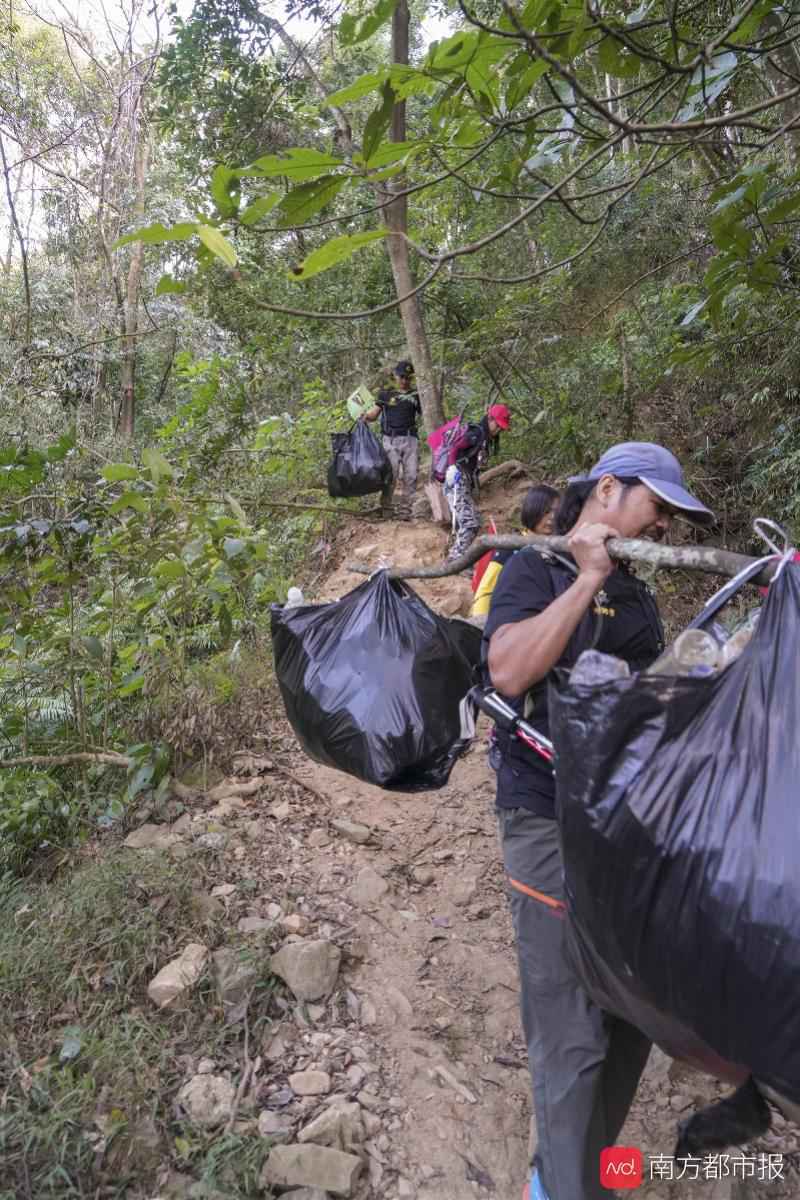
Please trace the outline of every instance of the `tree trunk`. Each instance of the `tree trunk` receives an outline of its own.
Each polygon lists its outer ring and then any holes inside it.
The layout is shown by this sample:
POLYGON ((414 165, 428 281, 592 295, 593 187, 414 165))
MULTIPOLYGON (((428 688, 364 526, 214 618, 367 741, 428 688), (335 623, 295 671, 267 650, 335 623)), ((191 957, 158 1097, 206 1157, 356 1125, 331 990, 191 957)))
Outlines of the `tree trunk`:
MULTIPOLYGON (((423 318, 421 298, 417 294, 399 305, 410 356, 413 363, 421 402, 425 427, 429 433, 443 423, 445 419, 430 346, 423 318)), ((407 197, 400 196, 385 208, 386 226, 393 231, 386 241, 397 295, 403 295, 412 290, 416 282, 411 268, 408 243, 405 236, 407 232, 407 197)), ((392 56, 394 64, 409 65, 409 30, 410 18, 407 0, 399 0, 392 16, 392 56)), ((404 101, 394 104, 392 121, 391 140, 395 142, 406 141, 406 107, 404 101)), ((387 192, 404 189, 405 182, 402 176, 387 187, 387 192)))
MULTIPOLYGON (((128 440, 133 438, 135 427, 135 383, 139 303, 145 246, 143 242, 136 242, 134 247, 128 271, 125 304, 125 338, 123 344, 121 363, 121 392, 119 430, 122 437, 128 440)), ((148 155, 148 143, 145 134, 139 134, 134 151, 134 174, 136 193, 134 208, 134 216, 138 224, 143 223, 145 212, 145 184, 148 155)))
POLYGON ((32 306, 28 264, 28 258, 26 242, 19 222, 15 199, 15 193, 12 189, 9 169, 2 135, 0 135, 0 162, 3 171, 6 195, 13 229, 16 236, 20 251, 25 302, 25 346, 30 345, 32 334, 32 306))

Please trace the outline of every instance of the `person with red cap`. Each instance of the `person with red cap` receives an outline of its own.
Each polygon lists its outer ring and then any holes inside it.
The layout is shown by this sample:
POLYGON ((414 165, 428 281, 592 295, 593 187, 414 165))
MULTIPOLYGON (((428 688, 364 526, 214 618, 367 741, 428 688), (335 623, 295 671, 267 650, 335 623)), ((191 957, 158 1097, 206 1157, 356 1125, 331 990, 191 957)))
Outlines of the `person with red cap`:
POLYGON ((466 551, 477 535, 482 521, 474 499, 474 492, 478 486, 480 470, 488 459, 491 442, 498 437, 501 430, 509 430, 511 422, 511 413, 506 405, 496 404, 489 407, 484 417, 477 423, 470 423, 449 449, 447 471, 445 476, 444 493, 453 514, 454 539, 447 556, 448 562, 457 559, 466 551))

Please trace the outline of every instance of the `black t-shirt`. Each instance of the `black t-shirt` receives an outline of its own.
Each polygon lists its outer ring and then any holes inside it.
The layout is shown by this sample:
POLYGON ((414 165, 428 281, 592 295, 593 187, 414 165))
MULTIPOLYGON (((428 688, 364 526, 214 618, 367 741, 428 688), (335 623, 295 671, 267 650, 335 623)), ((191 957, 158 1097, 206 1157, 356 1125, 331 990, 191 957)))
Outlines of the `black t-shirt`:
POLYGON ((417 391, 402 392, 394 388, 387 388, 379 392, 377 403, 381 410, 381 431, 386 436, 409 435, 417 436, 416 418, 421 414, 420 400, 417 391))
MULTIPOLYGON (((624 567, 616 567, 575 630, 557 666, 571 668, 584 650, 592 647, 627 661, 632 671, 643 670, 663 651, 663 631, 656 604, 647 586, 624 567)), ((489 639, 498 628, 540 614, 575 581, 575 573, 556 559, 529 547, 515 554, 504 567, 493 594, 484 634, 484 653, 488 653, 489 639)), ((524 807, 539 816, 554 817, 555 781, 549 763, 516 739, 497 730, 497 741, 503 757, 498 776, 497 805, 506 808, 524 807)), ((542 734, 549 737, 546 678, 522 696, 504 698, 542 734)))

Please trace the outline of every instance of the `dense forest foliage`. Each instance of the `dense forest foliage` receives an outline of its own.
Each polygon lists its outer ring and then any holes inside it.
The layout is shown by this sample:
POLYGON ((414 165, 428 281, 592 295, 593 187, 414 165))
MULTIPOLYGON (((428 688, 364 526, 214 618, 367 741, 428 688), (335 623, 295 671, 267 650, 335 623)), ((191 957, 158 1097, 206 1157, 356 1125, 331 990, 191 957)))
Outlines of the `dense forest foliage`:
POLYGON ((20 4, 2 16, 0 103, 3 232, 0 244, 0 688, 0 869, 15 872, 44 839, 56 844, 117 817, 125 804, 115 754, 127 760, 127 798, 165 782, 171 764, 222 753, 224 724, 247 731, 270 660, 265 635, 269 604, 322 571, 330 537, 325 478, 329 431, 346 426, 344 400, 361 382, 376 388, 399 356, 414 359, 428 429, 461 409, 476 417, 494 399, 510 405, 516 421, 502 449, 552 481, 586 465, 607 442, 630 438, 662 441, 683 456, 693 488, 721 517, 714 540, 747 551, 755 514, 800 526, 797 305, 800 282, 800 15, 795 4, 740 0, 713 3, 556 0, 444 2, 432 13, 414 0, 299 3, 279 15, 249 0, 198 0, 192 11, 131 1, 79 23, 63 7, 20 4))

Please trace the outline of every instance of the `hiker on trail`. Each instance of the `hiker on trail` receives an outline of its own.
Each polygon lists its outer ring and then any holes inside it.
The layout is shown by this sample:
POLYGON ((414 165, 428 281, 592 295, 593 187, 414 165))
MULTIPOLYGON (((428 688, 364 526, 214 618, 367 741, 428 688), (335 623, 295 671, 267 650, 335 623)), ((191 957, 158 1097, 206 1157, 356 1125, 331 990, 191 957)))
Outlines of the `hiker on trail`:
POLYGON ((499 437, 500 430, 509 430, 511 421, 510 411, 504 404, 491 405, 480 422, 468 424, 465 430, 453 442, 448 451, 448 464, 444 484, 444 492, 453 515, 454 539, 447 556, 447 562, 462 556, 477 535, 482 521, 473 496, 478 487, 480 471, 488 459, 491 442, 499 437))
MULTIPOLYGON (((617 1141, 648 1057, 651 1042, 635 1027, 600 1010, 584 990, 566 951, 565 893, 555 805, 556 787, 551 765, 505 732, 497 730, 500 758, 497 787, 498 818, 519 962, 522 1020, 528 1048, 538 1140, 532 1178, 524 1193, 525 1200, 602 1200, 610 1194, 600 1184, 600 1151, 617 1141)), ((663 633, 656 605, 647 587, 624 565, 614 565, 603 544, 609 537, 663 537, 676 513, 703 525, 713 521, 713 514, 685 489, 680 464, 666 448, 649 443, 626 443, 610 448, 587 474, 571 482, 562 498, 556 521, 558 533, 569 534, 570 555, 562 557, 527 547, 510 558, 496 587, 484 633, 484 653, 492 685, 542 734, 549 735, 547 677, 555 667, 571 667, 583 650, 594 646, 627 662, 635 672, 649 665, 663 650, 663 633)))
POLYGON ((379 391, 376 405, 364 414, 364 420, 373 421, 380 417, 383 446, 392 466, 392 478, 385 487, 381 496, 382 516, 387 517, 394 515, 393 500, 394 490, 402 474, 403 487, 397 505, 397 516, 402 520, 411 520, 411 509, 417 482, 419 451, 417 419, 422 414, 419 394, 413 386, 413 365, 408 360, 401 360, 393 370, 395 385, 379 391))
MULTIPOLYGON (((531 486, 525 496, 521 508, 521 524, 524 529, 533 533, 547 536, 553 533, 555 514, 561 494, 557 489, 545 484, 531 486)), ((492 595, 503 568, 516 551, 509 549, 499 549, 494 552, 481 578, 475 594, 469 618, 480 618, 488 615, 492 595)))

